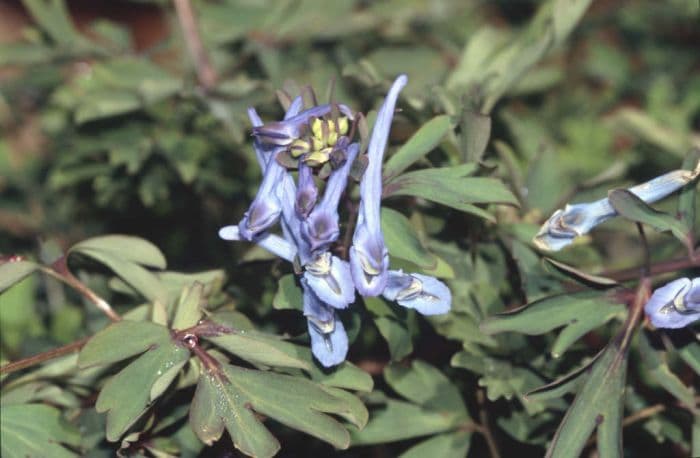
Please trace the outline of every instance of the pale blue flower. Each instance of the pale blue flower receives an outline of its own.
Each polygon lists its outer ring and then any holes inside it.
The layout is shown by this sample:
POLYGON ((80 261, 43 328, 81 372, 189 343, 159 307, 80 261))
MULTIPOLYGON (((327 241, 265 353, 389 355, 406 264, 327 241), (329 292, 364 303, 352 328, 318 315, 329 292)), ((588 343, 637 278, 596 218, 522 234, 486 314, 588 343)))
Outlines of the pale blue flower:
MULTIPOLYGON (((594 202, 568 205, 563 209, 557 210, 542 226, 532 241, 539 249, 550 251, 557 251, 570 244, 577 237, 588 233, 593 227, 616 216, 618 214, 606 198, 594 202)), ((694 171, 684 170, 676 170, 655 178, 645 183, 629 188, 629 191, 647 203, 652 203, 662 199, 694 180, 700 173, 700 163, 694 171)))
POLYGON ((303 276, 309 286, 322 301, 335 308, 345 308, 355 301, 355 289, 348 263, 327 251, 316 255, 312 262, 306 263, 303 276))
POLYGON ((407 83, 407 75, 400 75, 393 83, 385 100, 378 112, 368 147, 368 155, 369 163, 360 184, 360 204, 357 223, 353 237, 353 244, 349 251, 351 270, 355 284, 359 292, 365 296, 377 296, 384 290, 387 280, 387 273, 389 261, 388 252, 385 246, 380 221, 380 209, 382 190, 382 163, 396 103, 400 92, 407 83))
POLYGON ((318 197, 318 190, 314 181, 312 168, 303 162, 299 162, 298 179, 295 201, 295 210, 299 216, 303 219, 307 218, 316 204, 318 197))
POLYGON ((700 318, 700 277, 692 279, 683 278, 673 281, 655 290, 650 299, 645 305, 645 312, 654 326, 658 328, 681 328, 687 326, 700 318))
POLYGON ((391 301, 395 301, 399 304, 407 308, 411 308, 424 315, 435 315, 447 313, 451 307, 451 294, 449 288, 442 282, 431 276, 415 273, 406 274, 401 271, 388 270, 388 280, 385 288, 382 293, 385 298, 391 301))
POLYGON ((343 192, 346 187, 350 170, 359 150, 359 146, 356 142, 346 147, 346 158, 344 164, 332 172, 327 182, 322 199, 309 215, 302 223, 301 231, 312 252, 327 250, 331 244, 337 240, 339 235, 339 223, 338 206, 343 192))
POLYGON ((327 368, 344 362, 348 349, 348 338, 342 322, 337 316, 335 310, 322 302, 302 279, 304 313, 306 317, 312 352, 319 362, 327 368))

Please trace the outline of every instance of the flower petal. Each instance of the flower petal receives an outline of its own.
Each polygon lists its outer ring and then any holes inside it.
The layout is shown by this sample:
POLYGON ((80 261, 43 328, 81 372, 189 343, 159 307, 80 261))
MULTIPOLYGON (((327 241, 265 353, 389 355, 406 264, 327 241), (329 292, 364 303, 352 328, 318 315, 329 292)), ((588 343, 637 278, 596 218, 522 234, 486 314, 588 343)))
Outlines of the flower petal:
MULTIPOLYGON (((291 243, 283 238, 273 234, 265 234, 255 240, 255 243, 270 252, 292 263, 297 253, 297 248, 291 243)), ((236 241, 244 240, 241 236, 238 226, 230 225, 232 226, 225 226, 219 230, 219 237, 225 240, 236 241)))
POLYGON ((378 296, 382 291, 386 283, 388 264, 388 253, 385 246, 380 221, 380 209, 382 189, 382 178, 381 173, 384 150, 387 142, 396 103, 400 92, 407 83, 407 75, 400 75, 393 83, 385 100, 379 110, 371 136, 368 148, 368 155, 369 163, 360 184, 360 205, 358 215, 358 222, 353 237, 353 245, 350 249, 350 260, 354 281, 359 292, 366 296, 378 296))
POLYGON ((687 278, 680 278, 669 283, 655 290, 648 302, 645 305, 645 312, 654 326, 658 328, 681 328, 686 326, 700 318, 700 278, 696 278, 692 281, 687 278))
POLYGON ((328 251, 315 257, 313 261, 306 264, 305 271, 303 275, 306 282, 320 300, 332 307, 341 309, 345 308, 355 300, 355 290, 350 268, 348 263, 335 256, 332 256, 328 251))
POLYGON ((345 359, 348 349, 348 339, 343 324, 337 317, 335 311, 320 300, 308 286, 304 280, 302 280, 304 307, 304 314, 307 318, 308 331, 311 341, 311 351, 323 366, 330 367, 342 363, 345 359))
MULTIPOLYGON (((550 251, 557 251, 570 244, 576 237, 587 233, 595 226, 618 215, 607 199, 608 198, 590 203, 568 205, 562 210, 557 210, 542 226, 532 241, 540 249, 550 251)), ((652 203, 660 200, 691 182, 700 175, 700 162, 694 170, 676 170, 655 178, 645 183, 630 188, 628 190, 647 203, 652 203)))
POLYGON ((451 293, 448 287, 442 282, 433 277, 416 273, 406 274, 400 271, 389 271, 387 285, 382 294, 387 300, 395 300, 398 304, 408 308, 414 309, 424 315, 435 315, 447 313, 451 307, 451 293))

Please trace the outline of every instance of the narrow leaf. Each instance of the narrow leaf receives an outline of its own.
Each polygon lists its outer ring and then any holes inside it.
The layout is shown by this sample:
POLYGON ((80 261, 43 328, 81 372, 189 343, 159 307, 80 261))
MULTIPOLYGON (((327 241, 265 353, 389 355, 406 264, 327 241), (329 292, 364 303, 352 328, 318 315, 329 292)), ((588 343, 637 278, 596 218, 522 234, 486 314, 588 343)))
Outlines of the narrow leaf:
POLYGON ((659 231, 669 231, 685 245, 690 246, 690 236, 684 224, 673 216, 663 212, 658 211, 649 206, 641 199, 630 191, 623 189, 616 189, 609 192, 608 197, 610 203, 617 212, 626 219, 636 222, 649 225, 659 231))
POLYGON ((383 169, 384 180, 389 181, 394 177, 401 173, 412 164, 426 155, 438 145, 450 129, 450 120, 448 116, 444 115, 440 115, 423 124, 415 134, 394 154, 385 163, 383 169))
POLYGON ((1 293, 10 287, 23 279, 39 268, 38 264, 28 261, 7 261, 0 264, 0 293, 1 293))

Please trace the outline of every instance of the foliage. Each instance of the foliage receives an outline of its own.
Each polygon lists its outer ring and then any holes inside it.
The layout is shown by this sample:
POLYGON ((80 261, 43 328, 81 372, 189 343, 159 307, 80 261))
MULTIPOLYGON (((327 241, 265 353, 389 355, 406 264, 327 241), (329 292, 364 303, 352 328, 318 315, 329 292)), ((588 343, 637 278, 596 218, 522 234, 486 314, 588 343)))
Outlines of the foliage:
MULTIPOLYGON (((700 152, 699 8, 696 1, 457 1, 192 1, 205 56, 192 45, 197 35, 182 28, 189 0, 125 2, 118 7, 156 15, 172 27, 145 48, 127 24, 105 18, 83 25, 64 0, 22 0, 30 24, 17 40, 1 45, 0 146, 0 430, 3 456, 220 456, 235 446, 244 455, 439 456, 684 456, 700 454, 700 414, 696 389, 700 363, 697 321, 682 329, 655 329, 643 315, 650 292, 677 278, 698 276, 697 179, 694 175, 658 203, 633 187, 673 170, 697 171, 700 152), (227 243, 216 237, 218 228, 243 217, 260 183, 246 109, 254 105, 264 120, 277 120, 295 95, 338 101, 368 115, 357 127, 367 133, 390 83, 401 72, 409 81, 399 100, 383 165, 381 225, 392 268, 442 279, 452 292, 450 313, 426 317, 379 297, 360 298, 340 314, 351 343, 347 361, 330 370, 314 360, 302 311, 302 292, 294 265, 281 263, 255 244, 227 243), (583 202, 604 202, 607 221, 576 235, 571 246, 550 254, 532 240, 558 208, 583 208, 583 202)), ((341 208, 342 234, 349 232, 364 166, 361 159, 355 162, 341 208)), ((347 260, 349 237, 341 237, 336 255, 347 260)))

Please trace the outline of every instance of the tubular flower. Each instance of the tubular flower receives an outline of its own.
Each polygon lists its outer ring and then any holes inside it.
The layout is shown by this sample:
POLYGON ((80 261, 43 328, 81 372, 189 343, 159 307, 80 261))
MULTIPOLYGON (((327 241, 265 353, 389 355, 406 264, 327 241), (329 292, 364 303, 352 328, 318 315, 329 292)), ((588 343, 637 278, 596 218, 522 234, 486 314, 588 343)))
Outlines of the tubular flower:
POLYGON ((345 359, 348 349, 348 338, 342 322, 337 318, 335 310, 323 303, 302 280, 303 296, 303 308, 307 323, 312 352, 323 366, 330 367, 342 363, 345 359))
POLYGON ((645 305, 645 312, 654 326, 658 328, 683 328, 700 318, 700 277, 692 279, 683 278, 673 281, 655 290, 650 299, 645 305))
MULTIPOLYGON (((606 198, 594 202, 570 205, 556 211, 542 226, 532 241, 539 249, 550 251, 557 251, 570 244, 576 237, 586 234, 594 227, 616 216, 617 213, 606 198)), ((652 203, 662 199, 689 183, 700 175, 700 163, 694 171, 686 170, 676 170, 653 179, 648 182, 629 188, 629 191, 647 203, 652 203)))
POLYGON ((301 230, 304 237, 309 244, 312 252, 328 249, 329 245, 338 239, 339 233, 339 222, 338 207, 342 193, 345 189, 351 167, 359 151, 359 146, 356 142, 347 147, 346 160, 341 167, 332 172, 328 180, 322 200, 302 223, 301 230))
POLYGON ((378 296, 383 290, 387 281, 387 273, 389 261, 388 252, 385 246, 380 221, 380 208, 382 189, 382 178, 381 173, 383 156, 389 133, 396 103, 400 92, 407 83, 407 75, 400 75, 393 83, 385 100, 379 110, 371 136, 368 148, 368 155, 369 163, 360 184, 360 204, 357 224, 353 237, 353 246, 349 249, 352 275, 358 291, 365 296, 378 296))
POLYGON ((293 100, 282 121, 264 124, 254 109, 250 108, 248 112, 253 127, 256 158, 263 172, 263 179, 255 200, 238 225, 223 227, 218 235, 225 240, 248 240, 292 263, 303 289, 303 306, 314 356, 326 368, 344 361, 348 348, 348 339, 342 323, 337 316, 337 310, 346 308, 355 301, 355 290, 366 296, 382 295, 387 299, 425 315, 446 313, 451 307, 451 294, 446 285, 433 277, 416 273, 406 274, 401 271, 388 271, 389 258, 380 225, 382 159, 387 142, 394 110, 400 92, 407 82, 406 75, 401 75, 394 82, 379 111, 368 147, 368 166, 360 183, 360 201, 356 228, 348 251, 350 263, 332 254, 340 233, 339 204, 347 185, 352 167, 360 151, 360 144, 352 141, 353 131, 348 124, 357 119, 345 105, 321 105, 304 110, 301 96, 293 100), (314 167, 330 163, 330 172, 321 196, 314 177, 314 167), (283 236, 265 232, 279 219, 283 236), (297 182, 287 169, 299 167, 297 182))
POLYGON ((388 300, 395 301, 400 305, 413 309, 424 315, 435 315, 447 313, 451 306, 451 294, 447 286, 442 282, 430 276, 415 273, 405 274, 400 270, 396 271, 390 270, 388 273, 388 278, 387 285, 381 294, 388 300))

